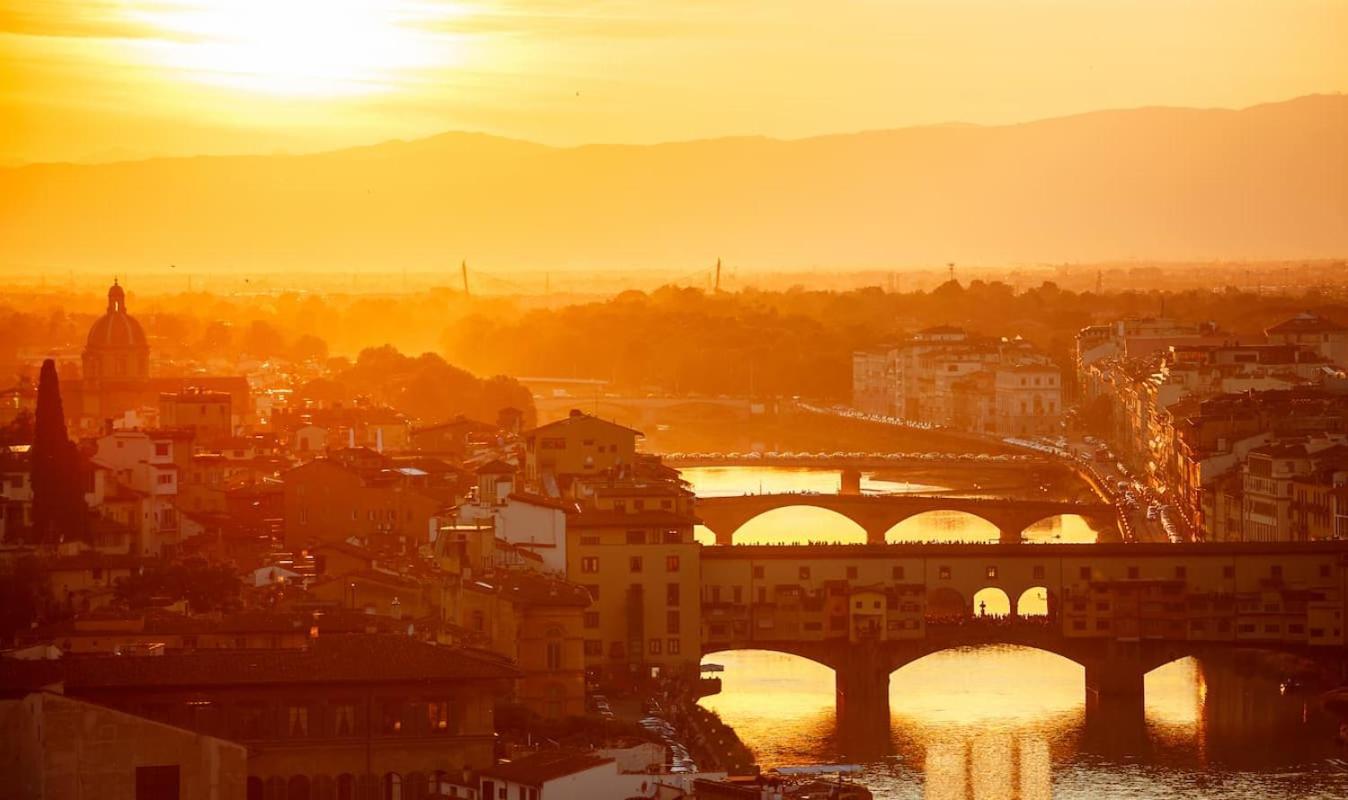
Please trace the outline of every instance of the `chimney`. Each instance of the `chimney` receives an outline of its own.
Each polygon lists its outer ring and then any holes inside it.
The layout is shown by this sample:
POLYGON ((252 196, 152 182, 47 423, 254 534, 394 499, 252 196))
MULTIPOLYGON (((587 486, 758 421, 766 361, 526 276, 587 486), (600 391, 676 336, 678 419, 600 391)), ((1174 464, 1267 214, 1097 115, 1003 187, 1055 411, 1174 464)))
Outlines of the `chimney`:
POLYGON ((574 418, 584 416, 584 412, 579 409, 572 408, 569 413, 569 417, 574 418))

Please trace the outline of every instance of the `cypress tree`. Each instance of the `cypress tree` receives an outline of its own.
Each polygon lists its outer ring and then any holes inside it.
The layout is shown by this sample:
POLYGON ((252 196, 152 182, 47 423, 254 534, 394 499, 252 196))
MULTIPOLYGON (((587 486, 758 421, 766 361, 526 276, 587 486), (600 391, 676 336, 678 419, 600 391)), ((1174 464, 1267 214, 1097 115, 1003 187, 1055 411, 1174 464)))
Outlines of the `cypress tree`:
POLYGON ((55 361, 47 359, 42 364, 38 389, 33 441, 30 453, 31 484, 33 495, 33 522, 32 539, 43 544, 56 544, 64 539, 84 537, 86 512, 80 476, 80 459, 76 446, 68 437, 55 361))

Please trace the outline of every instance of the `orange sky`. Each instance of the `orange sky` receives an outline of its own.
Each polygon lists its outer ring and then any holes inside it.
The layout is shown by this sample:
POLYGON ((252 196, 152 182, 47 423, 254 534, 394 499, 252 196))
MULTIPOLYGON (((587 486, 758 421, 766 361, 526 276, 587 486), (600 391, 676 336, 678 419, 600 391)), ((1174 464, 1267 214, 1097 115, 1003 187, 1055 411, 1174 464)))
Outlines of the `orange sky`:
POLYGON ((550 143, 642 142, 751 133, 785 137, 948 121, 1011 122, 1102 108, 1159 105, 1238 107, 1310 93, 1348 90, 1348 0, 669 0, 463 0, 0 0, 0 163, 46 160, 101 160, 167 154, 306 151, 451 130, 476 130, 550 143))

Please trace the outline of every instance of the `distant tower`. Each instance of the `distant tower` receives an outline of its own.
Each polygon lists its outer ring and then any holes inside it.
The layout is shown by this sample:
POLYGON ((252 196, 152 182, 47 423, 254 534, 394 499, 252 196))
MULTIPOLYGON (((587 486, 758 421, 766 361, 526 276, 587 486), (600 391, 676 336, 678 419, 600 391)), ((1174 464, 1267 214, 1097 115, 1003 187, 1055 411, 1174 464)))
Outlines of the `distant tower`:
POLYGON ((1103 270, 1097 270, 1096 294, 1102 294, 1102 282, 1103 270))
POLYGON ((461 272, 464 296, 470 296, 468 277, 468 272, 465 259, 461 263, 461 272))
POLYGON ((722 263, 719 257, 715 268, 714 293, 719 293, 721 290, 721 279, 722 263))

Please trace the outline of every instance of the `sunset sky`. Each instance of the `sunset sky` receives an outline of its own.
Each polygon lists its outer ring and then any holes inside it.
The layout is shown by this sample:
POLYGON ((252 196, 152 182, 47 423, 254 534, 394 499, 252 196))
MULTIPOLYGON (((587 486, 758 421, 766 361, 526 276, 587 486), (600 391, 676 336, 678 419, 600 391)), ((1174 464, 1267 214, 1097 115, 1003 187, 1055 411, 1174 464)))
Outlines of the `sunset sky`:
POLYGON ((1104 108, 1162 105, 1239 107, 1312 93, 1348 90, 1348 3, 1343 0, 781 0, 518 0, 446 2, 413 0, 0 0, 0 163, 53 160, 105 160, 167 154, 301 152, 453 130, 481 131, 548 143, 643 142, 740 134, 786 137, 953 121, 1000 124, 1104 108))

